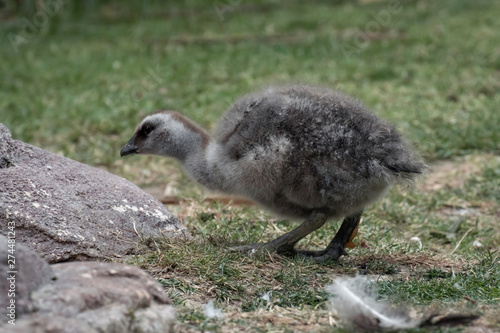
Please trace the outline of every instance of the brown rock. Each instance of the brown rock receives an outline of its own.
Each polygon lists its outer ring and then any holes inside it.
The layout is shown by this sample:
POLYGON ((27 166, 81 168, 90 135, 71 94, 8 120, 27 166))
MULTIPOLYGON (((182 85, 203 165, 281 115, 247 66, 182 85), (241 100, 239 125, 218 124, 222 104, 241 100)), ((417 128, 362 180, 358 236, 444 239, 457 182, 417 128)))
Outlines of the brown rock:
POLYGON ((140 239, 151 237, 190 237, 176 217, 154 198, 126 180, 102 170, 89 166, 16 140, 12 140, 9 130, 0 123, 0 234, 8 235, 8 224, 15 224, 16 240, 23 243, 51 263, 72 260, 82 260, 90 258, 107 258, 133 253, 140 239))
MULTIPOLYGON (((15 313, 14 321, 15 325, 10 324, 5 320, 0 322, 0 332, 34 333, 41 332, 61 333, 98 332, 115 333, 171 332, 175 321, 175 311, 161 285, 146 273, 136 267, 113 263, 89 262, 73 262, 57 264, 50 266, 34 253, 22 245, 16 244, 15 250, 16 264, 15 300, 16 304, 15 313)), ((2 294, 0 301, 0 307, 6 309, 10 303, 10 299, 3 297, 8 283, 5 279, 1 279, 2 294)), ((1 261, 0 268, 4 272, 10 269, 7 262, 1 261)), ((0 247, 7 247, 7 239, 0 235, 0 247)), ((6 254, 0 251, 0 255, 6 254)))

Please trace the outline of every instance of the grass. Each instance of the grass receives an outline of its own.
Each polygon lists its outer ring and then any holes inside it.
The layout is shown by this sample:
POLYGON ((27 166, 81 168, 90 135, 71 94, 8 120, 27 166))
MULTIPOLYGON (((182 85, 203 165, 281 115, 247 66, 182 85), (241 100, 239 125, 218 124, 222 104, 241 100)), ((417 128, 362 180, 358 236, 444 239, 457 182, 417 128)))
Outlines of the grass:
MULTIPOLYGON (((316 1, 312 2, 286 1, 257 2, 231 1, 169 3, 138 1, 119 5, 110 1, 98 5, 94 0, 82 7, 69 3, 14 50, 11 43, 13 34, 22 35, 26 19, 32 23, 36 7, 0 11, 0 73, 0 121, 10 128, 15 138, 121 175, 144 187, 166 185, 177 190, 181 204, 168 206, 181 218, 194 236, 191 241, 165 240, 157 242, 158 248, 144 251, 126 261, 143 268, 164 285, 178 311, 178 331, 251 332, 335 331, 346 332, 353 330, 328 310, 328 297, 323 287, 339 275, 367 274, 374 278, 381 298, 413 308, 415 313, 458 311, 483 315, 473 328, 493 333, 499 323, 500 173, 500 112, 500 56, 500 3, 484 0, 406 1, 375 31, 369 30, 390 4, 385 1, 316 1), (155 109, 177 109, 209 129, 228 106, 240 95, 268 83, 306 82, 340 88, 364 101, 378 115, 393 122, 422 152, 434 171, 413 191, 392 190, 387 197, 367 210, 356 241, 359 245, 338 262, 319 264, 277 256, 245 257, 227 250, 230 245, 269 240, 294 227, 253 206, 247 207, 219 201, 205 201, 207 193, 187 179, 174 161, 153 157, 118 158, 118 150, 129 139, 138 120, 155 109), (207 319, 201 306, 211 300, 227 314, 220 320, 207 319)), ((325 246, 339 225, 332 222, 306 239, 300 246, 318 248, 325 246)), ((462 328, 441 328, 434 332, 460 332, 462 328)))

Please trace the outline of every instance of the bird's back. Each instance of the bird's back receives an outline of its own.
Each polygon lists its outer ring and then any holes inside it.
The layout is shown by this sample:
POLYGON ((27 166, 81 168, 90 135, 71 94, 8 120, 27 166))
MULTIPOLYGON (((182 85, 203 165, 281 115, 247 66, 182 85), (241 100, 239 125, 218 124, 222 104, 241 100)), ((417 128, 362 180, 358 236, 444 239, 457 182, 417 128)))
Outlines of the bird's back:
POLYGON ((222 148, 227 161, 231 161, 234 172, 238 172, 238 181, 243 183, 242 188, 250 193, 243 193, 285 215, 305 216, 313 209, 324 207, 335 210, 332 215, 345 215, 347 211, 355 210, 373 200, 395 181, 412 179, 413 175, 423 172, 424 165, 417 154, 406 143, 392 125, 379 119, 358 101, 342 93, 319 87, 300 85, 272 87, 242 97, 228 110, 219 123, 215 138, 222 148))

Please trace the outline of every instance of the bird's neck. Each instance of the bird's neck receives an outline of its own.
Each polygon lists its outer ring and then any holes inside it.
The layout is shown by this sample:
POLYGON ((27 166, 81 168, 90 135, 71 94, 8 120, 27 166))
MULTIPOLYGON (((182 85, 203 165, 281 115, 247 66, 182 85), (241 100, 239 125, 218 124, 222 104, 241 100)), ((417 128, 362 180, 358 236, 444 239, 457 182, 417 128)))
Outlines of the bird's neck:
POLYGON ((205 130, 189 119, 179 114, 175 113, 171 115, 182 125, 181 131, 178 131, 178 136, 171 138, 171 146, 176 147, 175 151, 171 151, 172 156, 178 159, 181 163, 185 171, 199 183, 212 190, 229 193, 234 193, 235 189, 238 185, 237 177, 231 172, 230 167, 233 161, 228 161, 226 155, 222 146, 213 139, 205 130))
POLYGON ((233 185, 229 184, 229 180, 233 178, 228 170, 225 170, 227 165, 223 159, 222 148, 215 140, 211 139, 208 144, 204 146, 192 151, 182 163, 184 170, 188 173, 198 182, 204 186, 212 190, 222 192, 231 193, 233 185))

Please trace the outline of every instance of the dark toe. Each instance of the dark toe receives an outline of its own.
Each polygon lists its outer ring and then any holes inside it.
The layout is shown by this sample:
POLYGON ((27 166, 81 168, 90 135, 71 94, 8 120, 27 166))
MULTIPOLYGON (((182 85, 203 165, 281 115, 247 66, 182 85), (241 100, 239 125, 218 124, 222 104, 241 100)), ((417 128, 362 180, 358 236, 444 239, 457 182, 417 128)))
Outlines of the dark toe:
POLYGON ((314 260, 318 262, 322 262, 330 260, 337 260, 343 255, 348 256, 348 254, 345 250, 343 245, 335 243, 328 246, 324 254, 320 256, 315 257, 314 260))

